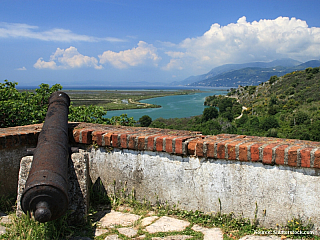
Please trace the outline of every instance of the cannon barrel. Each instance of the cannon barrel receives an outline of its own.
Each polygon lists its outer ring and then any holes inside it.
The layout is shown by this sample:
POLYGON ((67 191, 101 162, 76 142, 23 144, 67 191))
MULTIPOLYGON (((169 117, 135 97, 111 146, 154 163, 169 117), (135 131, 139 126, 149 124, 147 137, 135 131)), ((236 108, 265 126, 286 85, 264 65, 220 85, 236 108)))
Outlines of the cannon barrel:
POLYGON ((42 130, 39 135, 37 146, 35 150, 32 164, 25 187, 21 197, 21 207, 24 212, 32 213, 35 219, 40 222, 45 222, 57 219, 66 213, 68 206, 68 188, 67 177, 69 150, 68 143, 68 116, 70 101, 69 97, 65 92, 57 91, 52 94, 49 99, 49 105, 44 124, 42 130))

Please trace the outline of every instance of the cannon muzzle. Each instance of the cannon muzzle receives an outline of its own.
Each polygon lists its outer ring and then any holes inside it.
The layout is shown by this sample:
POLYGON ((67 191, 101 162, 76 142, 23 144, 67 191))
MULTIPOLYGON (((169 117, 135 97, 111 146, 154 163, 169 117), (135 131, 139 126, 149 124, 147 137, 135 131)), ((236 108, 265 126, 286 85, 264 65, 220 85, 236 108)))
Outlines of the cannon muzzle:
POLYGON ((68 188, 67 177, 69 150, 68 143, 68 116, 70 101, 69 97, 65 92, 57 91, 52 94, 49 99, 49 105, 44 124, 42 130, 39 135, 37 146, 34 152, 33 161, 25 187, 21 197, 21 206, 23 211, 31 213, 38 222, 45 222, 54 220, 65 214, 68 208, 68 188))

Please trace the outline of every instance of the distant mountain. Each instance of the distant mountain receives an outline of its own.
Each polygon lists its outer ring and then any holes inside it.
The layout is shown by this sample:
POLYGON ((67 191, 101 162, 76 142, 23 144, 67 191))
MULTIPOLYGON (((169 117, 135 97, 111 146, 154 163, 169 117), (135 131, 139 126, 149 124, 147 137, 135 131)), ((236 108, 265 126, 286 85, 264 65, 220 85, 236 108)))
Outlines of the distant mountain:
POLYGON ((301 64, 301 62, 289 58, 285 58, 283 59, 276 60, 269 62, 253 62, 241 64, 228 64, 222 65, 212 69, 212 70, 205 74, 200 75, 196 76, 191 76, 182 81, 177 81, 170 83, 173 85, 186 85, 195 86, 197 85, 192 85, 192 83, 199 82, 216 76, 220 74, 244 68, 267 68, 279 66, 288 67, 292 67, 301 64))
MULTIPOLYGON (((257 62, 255 63, 251 63, 251 67, 240 68, 236 70, 227 71, 190 84, 187 86, 195 86, 218 87, 237 87, 240 85, 245 86, 258 85, 262 82, 266 82, 270 77, 275 75, 279 77, 291 72, 299 70, 303 70, 309 67, 316 67, 320 66, 320 60, 314 60, 303 63, 297 65, 295 60, 286 59, 284 60, 278 60, 268 63, 257 62), (272 65, 276 64, 276 66, 272 65)), ((239 65, 233 66, 227 66, 225 65, 220 68, 229 69, 233 67, 240 67, 239 65)), ((250 65, 248 64, 240 64, 243 66, 250 65)), ((213 68, 208 74, 214 70, 213 68)))

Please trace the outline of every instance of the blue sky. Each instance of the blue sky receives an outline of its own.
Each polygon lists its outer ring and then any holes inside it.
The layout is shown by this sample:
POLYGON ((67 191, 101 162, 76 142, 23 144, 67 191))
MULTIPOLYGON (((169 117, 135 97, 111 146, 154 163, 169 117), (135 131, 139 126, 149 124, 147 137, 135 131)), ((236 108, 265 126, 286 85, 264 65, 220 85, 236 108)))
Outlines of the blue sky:
POLYGON ((268 61, 289 57, 303 62, 320 58, 320 0, 270 0, 266 1, 256 0, 129 0, 0 0, 0 79, 18 82, 20 86, 34 86, 44 83, 52 84, 59 83, 65 86, 90 86, 129 85, 140 81, 169 83, 182 80, 192 75, 203 74, 220 65, 230 63, 241 63, 257 61, 268 61))

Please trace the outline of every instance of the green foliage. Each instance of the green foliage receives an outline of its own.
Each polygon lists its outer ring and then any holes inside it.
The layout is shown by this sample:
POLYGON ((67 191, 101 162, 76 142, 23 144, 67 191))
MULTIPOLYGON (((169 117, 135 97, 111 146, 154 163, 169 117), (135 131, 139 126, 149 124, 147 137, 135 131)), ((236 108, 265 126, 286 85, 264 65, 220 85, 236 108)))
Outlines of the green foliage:
POLYGON ((219 113, 216 107, 208 107, 210 108, 205 108, 203 112, 202 119, 203 122, 205 122, 218 117, 219 113))
POLYGON ((280 79, 276 76, 272 76, 271 78, 270 76, 269 83, 270 84, 272 84, 278 80, 280 79))
POLYGON ((267 131, 272 128, 278 128, 279 126, 277 119, 273 116, 268 116, 264 118, 263 118, 260 123, 260 128, 264 130, 265 131, 267 131))
MULTIPOLYGON (((50 87, 48 84, 42 84, 34 91, 18 91, 16 88, 17 83, 5 80, 4 83, 0 83, 0 127, 9 127, 40 123, 44 122, 48 107, 48 99, 53 92, 61 90, 62 88, 61 84, 56 84, 50 87)), ((133 118, 129 118, 126 114, 110 118, 104 118, 107 112, 101 107, 92 105, 86 106, 73 106, 71 102, 69 109, 69 121, 94 123, 107 124, 120 125, 133 126, 135 122, 133 118)))
POLYGON ((138 123, 139 122, 141 127, 147 127, 152 123, 152 119, 151 117, 147 115, 144 115, 140 118, 139 119, 138 123))
POLYGON ((0 127, 10 127, 30 124, 41 123, 44 119, 47 111, 48 105, 48 100, 51 94, 55 91, 61 90, 62 88, 60 84, 55 84, 50 88, 48 84, 41 84, 38 89, 35 90, 35 92, 20 92, 14 87, 18 84, 15 82, 10 82, 5 79, 4 83, 0 83, 0 127))
POLYGON ((250 86, 248 91, 250 95, 254 94, 256 90, 256 86, 250 86))
POLYGON ((89 106, 79 106, 75 107, 71 106, 69 109, 69 113, 68 118, 69 121, 78 122, 97 123, 105 123, 106 121, 107 120, 102 117, 108 113, 101 107, 91 105, 89 106))

